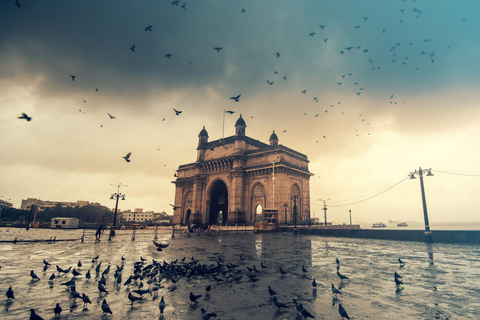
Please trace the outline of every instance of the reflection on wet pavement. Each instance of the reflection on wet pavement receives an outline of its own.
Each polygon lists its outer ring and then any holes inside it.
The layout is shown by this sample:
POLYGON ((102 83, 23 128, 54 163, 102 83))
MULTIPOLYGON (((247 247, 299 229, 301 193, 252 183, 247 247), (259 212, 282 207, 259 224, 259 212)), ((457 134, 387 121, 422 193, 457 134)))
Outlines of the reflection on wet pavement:
MULTIPOLYGON (((341 319, 338 310, 340 303, 352 319, 480 319, 480 304, 477 298, 480 291, 480 249, 479 245, 443 244, 320 237, 281 233, 259 234, 193 234, 189 237, 180 233, 173 240, 170 233, 160 233, 158 242, 170 245, 161 251, 153 244, 153 233, 136 233, 136 241, 131 241, 131 234, 119 232, 111 243, 104 234, 100 243, 94 244, 94 231, 87 231, 86 241, 46 243, 0 243, 0 319, 24 319, 29 317, 31 307, 45 319, 53 319, 56 302, 63 308, 62 319, 202 319, 202 309, 216 314, 218 319, 303 319, 298 304, 318 319, 341 319), (140 262, 141 257, 146 259, 143 268, 151 264, 153 259, 162 265, 176 260, 179 266, 195 259, 198 265, 218 269, 215 273, 193 273, 184 277, 181 273, 161 274, 157 297, 153 292, 144 294, 142 300, 131 302, 127 296, 143 283, 143 290, 155 285, 147 283, 148 277, 126 286, 125 282, 133 272, 135 262, 140 262), (81 298, 74 299, 68 286, 60 284, 71 280, 74 267, 80 274, 75 282, 76 292, 88 295, 92 302, 85 311, 81 298), (105 276, 107 293, 99 293, 98 282, 108 265, 110 270, 105 276), (122 257, 126 258, 121 272, 122 284, 118 286, 114 271, 122 265, 122 257), (112 315, 104 316, 101 307, 104 298, 112 311, 112 315), (6 293, 11 285, 16 297, 8 303, 6 293), (163 318, 160 313, 159 304, 162 295, 166 303, 163 318), (189 298, 190 292, 202 295, 195 304, 189 298), (395 285, 394 272, 402 276, 403 284, 395 285), (56 266, 65 269, 72 267, 68 275, 58 272, 56 266), (289 308, 276 308, 273 297, 289 308), (31 281, 31 269, 38 275, 40 281, 31 281), (53 265, 44 272, 44 259, 53 265), (332 285, 343 293, 333 296, 332 285), (269 294, 268 285, 277 293, 273 296, 269 294), (398 261, 399 256, 406 263, 402 268, 398 261), (92 277, 88 280, 85 276, 89 269, 92 277), (209 284, 211 289, 208 295, 205 289, 209 284), (349 279, 341 279, 336 271, 349 279), (99 274, 94 271, 100 263, 99 274), (317 287, 311 286, 314 277, 317 287), (92 263, 92 259, 98 255, 98 260, 92 263), (56 279, 48 281, 53 273, 56 279), (286 273, 282 275, 279 267, 286 273)), ((0 227, 0 240, 12 240, 15 235, 21 239, 80 238, 83 230, 68 231, 39 229, 24 230, 0 227)))

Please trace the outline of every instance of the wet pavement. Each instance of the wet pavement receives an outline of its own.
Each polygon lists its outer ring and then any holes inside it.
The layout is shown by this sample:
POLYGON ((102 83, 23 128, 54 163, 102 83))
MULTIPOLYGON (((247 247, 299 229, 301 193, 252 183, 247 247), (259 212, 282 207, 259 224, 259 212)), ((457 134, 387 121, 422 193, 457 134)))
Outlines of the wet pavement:
MULTIPOLYGON (((430 244, 411 242, 319 237, 286 233, 248 234, 193 234, 189 237, 177 232, 172 240, 170 232, 158 233, 158 242, 170 245, 159 253, 153 241, 153 232, 137 233, 135 242, 131 240, 131 231, 120 231, 111 243, 104 234, 100 243, 94 243, 94 231, 87 231, 85 242, 25 243, 0 243, 0 319, 28 319, 30 307, 45 319, 53 319, 56 302, 64 309, 59 319, 202 319, 200 308, 217 313, 217 319, 304 319, 296 310, 292 299, 296 299, 317 319, 340 319, 337 306, 341 303, 352 319, 480 319, 480 245, 448 244, 430 244), (188 277, 177 277, 176 286, 169 279, 161 279, 158 297, 148 293, 132 307, 127 295, 139 285, 124 286, 123 282, 133 273, 134 264, 142 258, 147 259, 143 266, 151 264, 153 258, 159 263, 195 259, 201 264, 214 266, 232 264, 242 278, 237 281, 220 272, 216 276, 195 274, 188 277), (73 267, 83 274, 76 279, 76 292, 87 294, 93 302, 84 311, 81 299, 73 299, 67 287, 60 284, 72 278, 73 274, 61 275, 56 269, 56 264, 63 269, 73 267), (108 265, 112 267, 106 278, 106 288, 109 293, 99 293, 97 280, 108 265), (277 299, 289 307, 277 310, 268 291, 268 285, 277 292, 277 299), (126 258, 122 274, 122 285, 117 287, 114 275, 116 267, 122 265, 122 257, 126 258), (101 306, 103 299, 107 300, 114 315, 103 316, 101 306), (158 304, 163 295, 167 304, 164 315, 160 315, 158 304), (197 304, 190 304, 189 292, 202 295, 197 304), (395 271, 403 276, 404 284, 397 287, 394 281, 395 271), (15 299, 7 303, 6 292, 9 286, 13 287, 15 299), (340 262, 340 273, 350 279, 342 281, 337 275, 336 257, 340 262), (256 272, 247 270, 255 266, 258 271, 256 283, 247 276, 256 272), (332 283, 343 293, 334 299, 331 289, 332 283), (38 275, 40 281, 31 281, 31 269, 38 275), (99 277, 95 279, 95 268, 102 261, 99 277), (52 264, 44 273, 43 258, 52 264), (89 269, 93 277, 88 281, 84 275, 89 269), (210 294, 206 295, 205 288, 208 284, 212 286, 210 294), (313 277, 317 283, 316 291, 312 286, 313 277), (47 279, 53 274, 57 276, 52 282, 47 279), (399 256, 406 264, 400 268, 399 256), (98 255, 98 261, 92 264, 92 258, 98 255), (78 260, 84 265, 77 269, 78 260), (280 266, 286 273, 282 276, 280 266)), ((59 239, 80 238, 83 230, 65 231, 61 230, 0 228, 0 240, 12 240, 15 235, 22 239, 59 239)), ((144 278, 144 289, 149 286, 144 278)))

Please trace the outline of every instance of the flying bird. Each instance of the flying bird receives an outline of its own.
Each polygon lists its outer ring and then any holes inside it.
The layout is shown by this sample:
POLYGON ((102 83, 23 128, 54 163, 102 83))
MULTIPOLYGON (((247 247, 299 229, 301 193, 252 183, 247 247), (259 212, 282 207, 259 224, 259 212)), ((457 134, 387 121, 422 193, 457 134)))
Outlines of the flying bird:
POLYGON ((72 81, 74 81, 76 77, 75 75, 69 74, 69 75, 72 79, 72 81))
POLYGON ((131 160, 130 161, 131 152, 130 152, 125 156, 121 158, 124 158, 126 162, 130 162, 131 160))
POLYGON ((180 207, 175 206, 171 204, 168 204, 173 207, 173 211, 174 210, 180 209, 180 207))
POLYGON ((106 114, 111 118, 109 119, 116 119, 114 116, 109 113, 106 114))
POLYGON ((313 32, 308 35, 308 36, 312 37, 317 33, 313 32))
POLYGON ((174 111, 177 116, 179 116, 182 112, 183 111, 177 110, 174 108, 173 109, 174 111))
POLYGON ((212 48, 218 52, 219 52, 224 48, 222 47, 214 47, 212 48))
POLYGON ((362 27, 358 25, 353 27, 358 30, 358 29, 362 27))
POLYGON ((301 93, 306 94, 306 90, 307 92, 306 88, 305 90, 301 91, 301 93))
POLYGON ((172 56, 173 55, 169 53, 164 56, 167 58, 171 58, 172 56))
POLYGON ((368 17, 363 17, 363 18, 365 21, 365 23, 368 19, 368 17))
POLYGON ((235 100, 233 101, 238 102, 241 95, 241 94, 235 97, 230 97, 230 99, 235 100))
POLYGON ((18 8, 22 8, 20 7, 22 6, 18 0, 16 0, 15 3, 15 4, 18 8))
POLYGON ((24 119, 28 121, 30 121, 33 119, 27 115, 28 114, 22 113, 22 116, 18 117, 18 119, 24 119))
POLYGON ((186 9, 186 3, 183 3, 181 6, 181 8, 186 9))
POLYGON ((129 48, 129 49, 134 52, 135 52, 135 47, 137 46, 133 45, 129 48))
POLYGON ((320 25, 318 26, 322 29, 326 27, 324 25, 320 25))
POLYGON ((325 43, 327 42, 328 38, 325 38, 323 39, 325 43))
POLYGON ((273 85, 274 81, 271 81, 267 80, 266 82, 268 83, 266 84, 273 85))
POLYGON ((243 8, 241 12, 244 13, 247 11, 244 9, 243 8))
POLYGON ((148 31, 152 31, 152 27, 154 26, 150 25, 148 26, 143 30, 148 31))
POLYGON ((226 110, 228 111, 225 111, 225 113, 232 114, 236 112, 231 110, 226 110))
POLYGON ((178 4, 181 2, 179 0, 175 0, 170 4, 178 6, 178 4))
POLYGON ((280 57, 280 53, 278 51, 276 54, 276 58, 279 58, 280 57))

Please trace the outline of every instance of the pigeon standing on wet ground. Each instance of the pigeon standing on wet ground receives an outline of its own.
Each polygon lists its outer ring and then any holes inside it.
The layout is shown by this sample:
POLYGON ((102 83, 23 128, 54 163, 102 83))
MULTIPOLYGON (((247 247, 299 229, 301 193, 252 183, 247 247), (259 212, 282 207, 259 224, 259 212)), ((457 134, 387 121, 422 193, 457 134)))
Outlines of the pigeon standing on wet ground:
POLYGON ((159 303, 159 305, 160 313, 163 314, 164 310, 166 306, 166 305, 163 295, 159 303))
POLYGON ((104 293, 108 294, 108 292, 105 288, 103 284, 99 281, 98 284, 98 289, 100 293, 104 292, 104 293))
POLYGON ((334 284, 331 284, 331 289, 335 299, 336 297, 337 299, 337 294, 342 294, 342 292, 335 287, 334 284))
POLYGON ((405 264, 401 258, 400 256, 398 259, 398 261, 400 265, 400 267, 404 267, 405 265, 405 264))
POLYGON ((14 294, 14 290, 13 292, 12 286, 10 286, 7 291, 6 294, 7 298, 7 302, 11 301, 11 299, 15 299, 14 294))
POLYGON ((33 309, 30 309, 31 314, 30 315, 30 320, 44 320, 44 318, 43 318, 37 314, 36 315, 35 309, 31 308, 33 309))
POLYGON ((108 314, 113 314, 105 298, 102 303, 101 308, 104 314, 110 313, 108 314))
POLYGON ((214 317, 216 318, 218 316, 213 312, 209 312, 204 309, 205 308, 201 308, 202 318, 203 320, 207 320, 214 317))
POLYGON ((315 290, 317 288, 317 284, 315 278, 313 278, 312 285, 312 286, 315 290))
POLYGON ((87 308, 87 303, 91 303, 90 304, 92 303, 88 296, 84 293, 82 293, 81 299, 83 300, 84 305, 83 309, 85 310, 89 308, 87 308))
POLYGON ((346 276, 339 273, 339 271, 337 271, 337 274, 339 278, 343 281, 343 280, 347 280, 350 279, 346 276))
POLYGON ((274 305, 278 308, 276 309, 285 308, 289 308, 288 306, 278 300, 277 297, 274 297, 274 305))
POLYGON ((54 312, 56 319, 58 316, 59 318, 62 311, 62 309, 59 304, 60 303, 57 303, 55 309, 54 307, 54 312))
POLYGON ((347 318, 345 319, 350 319, 346 311, 343 307, 342 304, 339 304, 339 306, 338 311, 342 318, 342 319, 347 318))
POLYGON ((198 303, 197 299, 198 301, 198 299, 203 296, 201 295, 196 295, 192 293, 194 292, 190 292, 190 301, 193 303, 198 303))
POLYGON ((273 296, 277 294, 271 287, 272 286, 268 286, 268 291, 271 297, 272 296, 273 296))
POLYGON ((128 298, 131 302, 132 308, 135 301, 142 300, 143 298, 141 296, 139 297, 132 294, 132 292, 129 292, 128 297, 128 298))
POLYGON ((33 270, 31 270, 30 275, 32 277, 32 281, 37 281, 41 279, 35 274, 35 272, 33 270))

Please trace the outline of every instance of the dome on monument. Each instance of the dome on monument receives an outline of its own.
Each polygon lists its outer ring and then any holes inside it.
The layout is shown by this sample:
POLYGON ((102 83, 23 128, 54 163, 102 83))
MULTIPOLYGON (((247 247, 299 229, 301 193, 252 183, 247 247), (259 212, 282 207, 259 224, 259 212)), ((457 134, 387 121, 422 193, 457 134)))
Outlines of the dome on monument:
POLYGON ((205 128, 205 125, 201 131, 200 130, 199 137, 205 136, 206 137, 208 137, 208 133, 205 128))
POLYGON ((274 130, 273 131, 273 132, 270 137, 269 140, 269 141, 273 140, 277 140, 278 142, 278 138, 274 130))
POLYGON ((238 120, 236 121, 235 126, 242 125, 242 126, 246 126, 246 124, 243 118, 242 117, 241 113, 240 116, 238 120))

